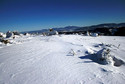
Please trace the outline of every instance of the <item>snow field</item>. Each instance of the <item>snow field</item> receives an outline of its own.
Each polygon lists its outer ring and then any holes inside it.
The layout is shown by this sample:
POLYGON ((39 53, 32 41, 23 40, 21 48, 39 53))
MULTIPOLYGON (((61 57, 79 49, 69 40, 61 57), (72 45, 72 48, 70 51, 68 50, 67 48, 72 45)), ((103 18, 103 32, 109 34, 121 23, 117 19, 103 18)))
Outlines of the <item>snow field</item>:
POLYGON ((0 84, 51 84, 102 84, 124 84, 125 80, 125 73, 124 68, 125 68, 124 64, 118 67, 110 65, 103 65, 93 61, 91 58, 91 54, 94 54, 101 50, 105 47, 110 49, 111 51, 111 55, 115 56, 115 57, 124 61, 125 61, 125 51, 124 46, 125 48, 124 40, 125 42, 125 37, 106 36, 94 37, 87 36, 73 35, 65 35, 57 36, 59 35, 55 35, 53 36, 24 36, 10 41, 13 42, 13 43, 6 46, 1 43, 0 46, 0 84), (112 45, 109 47, 105 45, 112 45), (118 49, 118 47, 119 43, 120 45, 118 49))

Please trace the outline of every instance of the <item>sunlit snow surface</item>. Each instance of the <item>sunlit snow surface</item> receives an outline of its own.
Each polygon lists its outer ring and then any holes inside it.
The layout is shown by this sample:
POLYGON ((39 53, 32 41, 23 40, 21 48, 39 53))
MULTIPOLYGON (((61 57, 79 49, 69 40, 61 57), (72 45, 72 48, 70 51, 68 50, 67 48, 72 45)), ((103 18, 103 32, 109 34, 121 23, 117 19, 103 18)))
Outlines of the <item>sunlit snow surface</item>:
POLYGON ((101 44, 110 45, 112 45, 107 47, 111 50, 111 54, 117 58, 123 60, 121 61, 125 61, 125 37, 107 36, 92 37, 88 36, 72 35, 63 35, 57 36, 59 35, 55 35, 53 36, 25 36, 17 38, 13 40, 11 38, 11 44, 3 45, 5 44, 0 43, 0 84, 124 84, 125 82, 125 66, 124 64, 118 67, 111 65, 105 65, 99 64, 90 59, 89 55, 92 54, 96 53, 100 50, 105 46, 101 46, 101 44))

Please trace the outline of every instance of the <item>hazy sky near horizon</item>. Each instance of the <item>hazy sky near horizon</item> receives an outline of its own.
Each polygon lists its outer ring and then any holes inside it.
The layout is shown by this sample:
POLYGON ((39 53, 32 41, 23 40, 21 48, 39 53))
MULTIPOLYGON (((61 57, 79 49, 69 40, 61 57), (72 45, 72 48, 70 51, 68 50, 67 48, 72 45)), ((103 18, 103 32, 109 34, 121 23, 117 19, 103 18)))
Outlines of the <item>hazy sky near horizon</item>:
POLYGON ((34 30, 38 30, 48 28, 59 27, 63 27, 71 25, 76 26, 86 26, 95 24, 106 23, 118 23, 125 22, 125 0, 0 0, 0 31, 5 32, 9 30, 26 31, 34 30))

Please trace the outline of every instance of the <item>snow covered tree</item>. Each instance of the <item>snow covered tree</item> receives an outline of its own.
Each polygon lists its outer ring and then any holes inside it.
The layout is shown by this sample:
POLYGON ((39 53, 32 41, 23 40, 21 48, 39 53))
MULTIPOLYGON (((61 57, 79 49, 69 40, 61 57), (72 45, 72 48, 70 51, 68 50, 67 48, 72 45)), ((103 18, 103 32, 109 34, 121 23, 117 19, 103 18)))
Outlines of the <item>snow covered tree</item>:
POLYGON ((97 62, 101 64, 105 64, 103 65, 108 64, 114 64, 114 62, 110 54, 110 49, 107 49, 105 48, 103 49, 97 53, 97 62))
POLYGON ((14 36, 13 32, 9 31, 6 33, 6 38, 8 38, 12 37, 13 39, 14 36))

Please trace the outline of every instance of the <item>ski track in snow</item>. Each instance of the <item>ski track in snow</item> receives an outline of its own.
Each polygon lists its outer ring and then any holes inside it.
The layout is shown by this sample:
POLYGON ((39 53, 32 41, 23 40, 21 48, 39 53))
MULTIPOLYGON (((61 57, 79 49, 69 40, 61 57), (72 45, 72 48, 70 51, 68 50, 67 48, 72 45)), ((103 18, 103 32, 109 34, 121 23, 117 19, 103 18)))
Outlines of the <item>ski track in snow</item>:
POLYGON ((97 63, 94 62, 88 58, 89 59, 81 59, 78 57, 85 56, 89 53, 93 54, 102 49, 103 46, 98 45, 102 43, 106 44, 110 44, 115 45, 114 47, 108 47, 112 49, 111 53, 115 55, 119 58, 125 61, 125 55, 124 57, 125 51, 125 47, 124 40, 125 42, 125 37, 106 36, 94 37, 87 36, 73 35, 62 35, 60 36, 56 35, 54 36, 35 36, 23 37, 12 40, 10 40, 14 43, 10 45, 4 45, 0 44, 0 84, 124 84, 125 80, 125 72, 124 70, 125 66, 123 65, 119 67, 117 67, 109 65, 101 65, 97 63), (115 46, 118 46, 119 44, 121 45, 119 49, 115 46), (75 53, 74 55, 71 53, 75 53))

